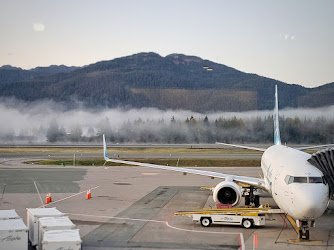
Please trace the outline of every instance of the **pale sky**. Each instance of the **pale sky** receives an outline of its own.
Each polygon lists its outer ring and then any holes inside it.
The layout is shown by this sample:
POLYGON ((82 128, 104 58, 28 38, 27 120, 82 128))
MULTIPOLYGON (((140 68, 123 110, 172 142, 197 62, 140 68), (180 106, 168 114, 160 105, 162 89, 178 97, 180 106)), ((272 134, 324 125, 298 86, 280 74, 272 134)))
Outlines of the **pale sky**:
POLYGON ((64 64, 68 66, 83 66, 103 60, 108 60, 141 52, 155 52, 163 56, 173 53, 179 53, 196 56, 229 66, 245 72, 257 74, 289 83, 294 83, 309 87, 319 86, 334 81, 334 1, 330 0, 282 0, 272 1, 266 0, 238 1, 170 0, 166 1, 154 0, 79 0, 75 1, 67 0, 0 0, 0 66, 8 64, 26 69, 43 66, 64 64))

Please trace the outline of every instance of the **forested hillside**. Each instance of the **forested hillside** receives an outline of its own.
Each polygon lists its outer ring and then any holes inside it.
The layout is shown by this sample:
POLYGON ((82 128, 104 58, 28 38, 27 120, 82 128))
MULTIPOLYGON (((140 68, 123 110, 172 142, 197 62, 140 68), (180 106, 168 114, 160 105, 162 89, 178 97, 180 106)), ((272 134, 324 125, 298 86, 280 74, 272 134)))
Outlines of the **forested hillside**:
POLYGON ((7 83, 12 83, 29 79, 31 79, 43 76, 47 76, 56 74, 69 72, 73 70, 79 68, 77 67, 69 67, 62 65, 58 66, 54 65, 47 67, 38 67, 30 70, 26 70, 8 65, 7 65, 0 67, 0 84, 7 83))
POLYGON ((130 108, 153 107, 161 109, 187 109, 198 112, 219 111, 237 111, 273 109, 274 84, 278 85, 280 100, 280 107, 314 107, 334 105, 334 83, 328 84, 322 87, 310 89, 297 85, 293 85, 252 74, 248 74, 229 67, 196 57, 174 54, 164 57, 154 53, 141 53, 108 61, 104 61, 66 72, 34 78, 28 77, 24 80, 6 75, 0 69, 0 97, 14 97, 28 102, 43 99, 49 99, 67 104, 68 108, 74 108, 79 104, 90 108, 121 107, 130 108))

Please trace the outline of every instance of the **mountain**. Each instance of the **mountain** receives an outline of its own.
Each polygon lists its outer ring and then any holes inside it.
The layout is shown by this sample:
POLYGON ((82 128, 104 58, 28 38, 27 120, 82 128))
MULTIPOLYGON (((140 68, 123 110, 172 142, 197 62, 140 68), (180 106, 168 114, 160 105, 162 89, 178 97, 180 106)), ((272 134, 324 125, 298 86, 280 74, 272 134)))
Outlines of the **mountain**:
MULTIPOLYGON (((334 82, 317 88, 306 88, 299 85, 289 84, 272 79, 242 72, 230 67, 197 57, 178 54, 173 54, 163 57, 155 53, 140 53, 112 60, 100 62, 66 72, 28 79, 0 84, 0 96, 13 97, 27 101, 33 101, 43 99, 51 99, 57 102, 67 103, 69 108, 75 108, 78 101, 86 107, 94 108, 109 107, 123 107, 128 108, 155 107, 161 109, 185 109, 199 112, 218 111, 241 111, 263 109, 273 109, 273 99, 274 85, 278 84, 280 103, 280 107, 316 107, 334 104, 333 94, 334 90, 334 82)), ((3 82, 2 74, 0 70, 0 82, 3 82)))
POLYGON ((56 66, 58 65, 52 65, 48 67, 39 67, 29 70, 25 70, 17 67, 13 67, 9 65, 5 65, 1 67, 0 68, 0 84, 17 82, 30 79, 37 78, 37 77, 53 75, 59 73, 66 73, 78 68, 79 67, 68 67, 64 65, 56 66))

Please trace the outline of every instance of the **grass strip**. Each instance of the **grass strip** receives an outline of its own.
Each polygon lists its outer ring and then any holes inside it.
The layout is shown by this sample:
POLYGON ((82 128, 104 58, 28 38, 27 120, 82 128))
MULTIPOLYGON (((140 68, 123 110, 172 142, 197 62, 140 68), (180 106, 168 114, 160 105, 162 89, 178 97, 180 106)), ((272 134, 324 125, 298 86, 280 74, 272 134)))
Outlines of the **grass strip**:
MULTIPOLYGON (((259 152, 252 150, 233 148, 198 148, 194 147, 184 148, 164 148, 142 147, 108 147, 108 154, 137 153, 164 153, 169 154, 184 153, 209 154, 259 154, 259 152)), ((99 153, 103 156, 103 150, 101 145, 101 148, 65 148, 54 147, 56 148, 48 147, 42 148, 26 147, 16 147, 0 148, 0 153, 43 153, 47 154, 62 153, 69 153, 73 154, 82 153, 99 153)))
MULTIPOLYGON (((202 167, 259 167, 261 161, 258 159, 180 159, 178 163, 178 167, 197 167, 195 166, 202 167)), ((26 164, 43 165, 54 165, 73 166, 73 159, 59 159, 57 160, 47 160, 29 161, 25 162, 26 164)), ((125 159, 129 161, 133 161, 162 165, 177 166, 177 159, 152 159, 125 159)), ((88 159, 82 160, 78 159, 80 160, 76 160, 76 166, 101 166, 106 162, 102 159, 88 159)), ((108 162, 105 166, 119 166, 123 164, 114 163, 108 162)))

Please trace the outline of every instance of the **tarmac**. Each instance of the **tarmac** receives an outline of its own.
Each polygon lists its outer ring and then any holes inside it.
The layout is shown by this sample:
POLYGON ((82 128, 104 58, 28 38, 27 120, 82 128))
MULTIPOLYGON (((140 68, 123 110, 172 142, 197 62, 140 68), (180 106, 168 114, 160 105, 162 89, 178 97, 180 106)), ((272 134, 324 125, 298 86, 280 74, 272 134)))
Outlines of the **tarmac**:
MULTIPOLYGON (((217 184, 223 180, 193 175, 184 175, 169 171, 138 167, 119 166, 115 167, 85 167, 41 166, 22 164, 30 159, 13 156, 0 163, 0 209, 16 209, 17 213, 26 221, 26 208, 40 207, 44 205, 46 193, 51 192, 52 202, 46 207, 55 207, 62 212, 67 214, 80 230, 83 249, 206 249, 334 249, 334 206, 331 202, 328 211, 316 221, 316 227, 310 229, 310 241, 302 242, 289 242, 298 237, 284 215, 274 215, 272 221, 267 221, 265 226, 245 229, 240 226, 228 226, 214 225, 205 228, 188 217, 172 215, 176 211, 215 207, 210 190, 200 190, 200 187, 213 186, 217 184), (92 199, 86 200, 86 190, 91 188, 92 199), (255 247, 255 234, 257 238, 257 247, 255 247)), ((239 175, 257 176, 261 169, 253 167, 232 167, 216 168, 206 167, 205 170, 221 172, 239 175)), ((261 204, 268 203, 275 209, 276 205, 270 196, 261 198, 261 204)))

